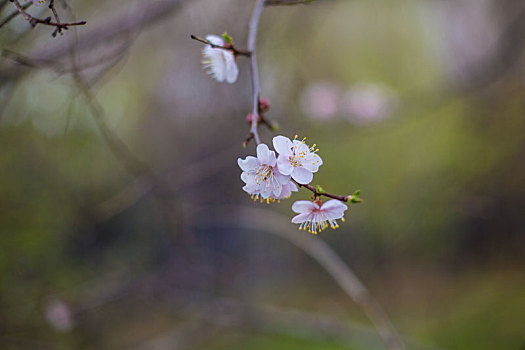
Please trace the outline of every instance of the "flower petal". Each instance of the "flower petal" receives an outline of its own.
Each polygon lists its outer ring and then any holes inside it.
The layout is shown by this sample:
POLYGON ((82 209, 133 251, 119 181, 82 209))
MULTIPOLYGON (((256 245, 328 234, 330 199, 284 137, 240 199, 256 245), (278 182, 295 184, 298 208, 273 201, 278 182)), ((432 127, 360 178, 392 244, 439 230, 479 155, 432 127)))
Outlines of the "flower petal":
POLYGON ((291 149, 293 145, 290 139, 281 135, 274 137, 272 142, 273 142, 274 149, 281 155, 285 156, 289 156, 293 155, 292 151, 291 149))
POLYGON ((234 55, 230 52, 228 51, 223 53, 226 60, 225 59, 226 67, 226 81, 231 84, 235 83, 238 77, 239 71, 238 67, 236 63, 234 55))
POLYGON ((213 78, 219 82, 223 82, 226 77, 226 62, 222 53, 222 49, 215 49, 208 46, 203 49, 204 58, 203 63, 205 68, 209 74, 213 76, 213 78))
POLYGON ((254 170, 256 167, 260 165, 260 163, 258 159, 252 156, 247 156, 244 160, 240 158, 238 158, 238 164, 242 171, 246 171, 245 172, 254 170))
POLYGON ((290 175, 285 175, 281 174, 278 170, 278 168, 274 168, 274 176, 279 183, 283 185, 284 185, 290 182, 290 175))
POLYGON ((250 174, 246 172, 242 172, 241 175, 241 180, 247 184, 248 184, 248 183, 253 181, 253 176, 250 176, 250 174))
POLYGON ((324 214, 328 216, 332 219, 339 219, 343 217, 344 216, 344 212, 348 209, 347 205, 340 201, 335 199, 331 199, 323 204, 320 209, 324 214))
POLYGON ((292 194, 292 192, 296 192, 299 190, 298 189, 294 182, 290 181, 287 183, 282 185, 282 190, 279 196, 274 198, 277 199, 282 199, 290 197, 292 194))
POLYGON ((294 168, 291 163, 288 156, 283 155, 279 155, 277 162, 277 168, 280 173, 284 175, 291 175, 292 172, 294 168))
POLYGON ((319 209, 319 206, 315 203, 311 201, 305 200, 299 200, 301 201, 297 201, 293 204, 291 209, 296 213, 309 213, 317 209, 319 209))
POLYGON ((319 168, 323 163, 321 157, 314 153, 312 153, 308 156, 301 162, 302 166, 313 173, 317 172, 319 168))
POLYGON ((310 214, 311 213, 301 213, 292 218, 291 222, 297 224, 304 223, 302 222, 308 221, 310 214))
POLYGON ((308 184, 313 180, 313 176, 312 172, 302 167, 294 167, 292 172, 291 175, 293 179, 299 183, 304 185, 308 184))
POLYGON ((267 145, 265 144, 259 144, 257 147, 257 157, 261 164, 270 165, 270 166, 274 166, 276 162, 275 152, 274 151, 270 151, 267 145))
MULTIPOLYGON (((214 35, 207 35, 206 38, 208 41, 215 45, 222 46, 224 45, 224 40, 220 36, 214 35)), ((210 47, 209 45, 208 47, 210 47)))
POLYGON ((294 154, 298 155, 296 154, 302 153, 306 154, 310 153, 310 148, 302 141, 297 140, 293 140, 293 148, 294 154))

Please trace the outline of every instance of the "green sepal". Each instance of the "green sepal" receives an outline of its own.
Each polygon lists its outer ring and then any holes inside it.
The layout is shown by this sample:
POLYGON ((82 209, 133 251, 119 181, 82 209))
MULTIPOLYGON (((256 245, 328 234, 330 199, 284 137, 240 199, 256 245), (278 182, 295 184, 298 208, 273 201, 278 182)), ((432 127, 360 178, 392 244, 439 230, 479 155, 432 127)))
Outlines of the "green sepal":
POLYGON ((225 32, 221 35, 225 42, 230 43, 228 44, 233 44, 233 40, 231 36, 226 32, 225 32))

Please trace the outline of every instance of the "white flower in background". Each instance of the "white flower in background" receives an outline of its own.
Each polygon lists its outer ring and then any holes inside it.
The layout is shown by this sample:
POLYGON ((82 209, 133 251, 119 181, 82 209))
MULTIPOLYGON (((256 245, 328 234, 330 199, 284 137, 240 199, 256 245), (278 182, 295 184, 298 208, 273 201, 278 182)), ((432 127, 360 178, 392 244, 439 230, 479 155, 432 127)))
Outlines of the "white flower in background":
MULTIPOLYGON (((206 45, 202 52, 203 58, 202 62, 203 66, 209 75, 219 82, 223 82, 225 81, 231 84, 235 82, 237 79, 239 72, 233 52, 229 50, 217 48, 214 48, 210 45, 206 45)), ((221 37, 214 35, 209 35, 205 38, 212 44, 220 46, 225 46, 225 41, 221 37)))
POLYGON ((61 332, 65 332, 69 331, 74 327, 74 323, 72 313, 70 307, 63 301, 59 299, 54 298, 47 302, 44 308, 45 317, 54 329, 61 332))
POLYGON ((299 214, 292 218, 292 223, 300 224, 299 230, 306 230, 311 233, 316 234, 322 231, 328 227, 335 229, 339 227, 336 220, 339 219, 344 220, 343 216, 348 207, 342 202, 335 199, 331 199, 324 203, 319 200, 313 202, 305 200, 297 201, 292 205, 292 210, 299 214))
POLYGON ((271 200, 280 199, 281 194, 283 189, 283 185, 286 185, 286 191, 291 191, 287 184, 290 182, 290 176, 284 175, 280 173, 277 167, 277 160, 274 151, 270 151, 267 145, 260 143, 257 147, 257 157, 249 156, 244 159, 238 158, 238 164, 242 171, 241 178, 246 184, 242 189, 250 194, 254 199, 258 199, 259 195, 268 202, 271 200))
POLYGON ((317 120, 324 121, 334 118, 339 112, 339 102, 341 94, 341 90, 339 86, 335 84, 327 82, 317 82, 309 85, 301 94, 301 105, 303 112, 312 118, 317 120))
POLYGON ((289 175, 300 184, 309 184, 313 178, 313 173, 317 172, 319 168, 323 163, 321 158, 316 154, 315 143, 311 148, 307 146, 304 140, 300 141, 295 139, 292 141, 286 137, 282 136, 277 136, 273 138, 273 144, 275 149, 279 154, 277 165, 280 172, 285 175, 289 175))
POLYGON ((396 96, 388 89, 380 85, 367 83, 368 84, 358 84, 348 90, 343 96, 341 102, 342 113, 352 122, 358 124, 372 123, 381 121, 391 115, 398 102, 396 96))

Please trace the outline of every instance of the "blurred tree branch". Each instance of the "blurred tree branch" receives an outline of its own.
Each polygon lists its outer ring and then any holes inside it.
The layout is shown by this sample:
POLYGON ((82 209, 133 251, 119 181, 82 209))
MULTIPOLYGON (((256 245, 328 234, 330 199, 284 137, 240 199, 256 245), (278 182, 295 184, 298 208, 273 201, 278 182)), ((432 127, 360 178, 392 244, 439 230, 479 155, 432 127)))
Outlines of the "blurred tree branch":
POLYGON ((521 6, 515 15, 509 21, 507 25, 502 32, 491 55, 484 61, 478 63, 474 69, 470 80, 467 84, 466 89, 476 89, 486 87, 494 83, 519 63, 524 51, 525 45, 525 6, 521 6))
POLYGON ((267 210, 241 206, 232 206, 219 209, 206 208, 207 215, 212 215, 217 218, 216 225, 234 225, 250 230, 261 230, 275 235, 288 241, 296 246, 319 263, 324 270, 329 273, 352 300, 361 307, 372 323, 385 344, 389 349, 398 350, 405 349, 404 343, 381 306, 373 297, 364 285, 330 246, 318 237, 303 234, 289 227, 289 218, 267 210))
MULTIPOLYGON (((119 11, 104 18, 90 23, 90 27, 78 34, 78 39, 73 42, 58 40, 50 44, 48 43, 32 50, 28 55, 37 61, 61 64, 71 51, 71 47, 74 45, 77 54, 81 54, 87 51, 92 51, 97 47, 105 45, 121 37, 148 27, 168 18, 179 10, 187 0, 164 0, 148 1, 150 0, 141 2, 131 13, 123 14, 119 11)), ((0 88, 3 83, 15 81, 23 77, 26 72, 28 67, 16 64, 12 64, 0 69, 0 88)))
POLYGON ((73 22, 61 22, 59 18, 56 10, 54 4, 54 0, 50 0, 50 4, 49 7, 53 13, 55 18, 55 22, 52 21, 50 16, 44 19, 35 17, 26 12, 24 6, 22 6, 18 0, 10 0, 15 6, 22 16, 34 27, 39 24, 51 26, 56 27, 55 31, 53 32, 52 36, 56 36, 57 33, 62 33, 62 30, 67 30, 71 26, 75 26, 84 25, 88 22, 85 21, 73 22))
MULTIPOLYGON (((16 17, 21 14, 21 13, 18 9, 14 11, 1 21, 0 22, 0 28, 1 28, 12 20, 16 17)), ((28 8, 32 5, 32 2, 25 3, 22 7, 24 10, 28 8)), ((5 3, 0 4, 0 11, 1 11, 3 7, 8 1, 3 2, 5 3)))

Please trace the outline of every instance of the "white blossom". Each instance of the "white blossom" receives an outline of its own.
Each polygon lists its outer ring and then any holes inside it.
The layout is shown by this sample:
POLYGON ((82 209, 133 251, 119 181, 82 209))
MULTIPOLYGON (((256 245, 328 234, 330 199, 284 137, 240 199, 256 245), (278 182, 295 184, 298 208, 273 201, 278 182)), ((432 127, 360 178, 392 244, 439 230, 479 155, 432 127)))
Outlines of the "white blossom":
POLYGON ((339 219, 344 220, 343 216, 348 207, 342 202, 335 199, 331 199, 324 203, 319 200, 313 202, 305 200, 297 201, 293 204, 292 209, 297 215, 292 218, 292 223, 300 224, 299 230, 306 230, 311 233, 316 234, 330 226, 333 230, 339 227, 336 220, 339 219))
POLYGON ((274 198, 277 199, 277 200, 289 198, 292 194, 292 192, 296 192, 299 190, 294 182, 289 180, 287 183, 282 185, 282 188, 281 193, 278 197, 274 198))
POLYGON ((50 2, 48 1, 50 0, 32 0, 33 4, 36 6, 42 6, 50 2))
POLYGON ((46 318, 53 328, 61 332, 66 332, 71 330, 74 326, 74 322, 72 313, 70 307, 63 301, 59 299, 53 298, 45 306, 44 312, 46 318))
POLYGON ((286 137, 282 136, 277 136, 273 138, 273 144, 275 149, 279 154, 277 162, 279 171, 284 175, 289 175, 300 184, 309 184, 313 178, 313 173, 317 172, 319 168, 323 163, 321 158, 316 153, 315 144, 311 147, 307 146, 304 140, 300 141, 295 139, 292 141, 286 137))
POLYGON ((290 175, 284 175, 277 169, 277 160, 274 151, 270 151, 267 145, 260 143, 257 147, 257 157, 247 156, 245 160, 238 158, 238 164, 242 171, 241 178, 245 183, 243 190, 250 194, 252 198, 257 199, 261 196, 263 200, 269 201, 283 198, 282 194, 289 196, 295 187, 289 185, 290 179, 290 175), (284 192, 283 191, 284 184, 284 192))
MULTIPOLYGON (((236 81, 239 73, 238 67, 235 60, 235 57, 232 51, 226 49, 214 48, 210 45, 206 45, 202 52, 203 58, 202 62, 203 66, 209 75, 219 82, 223 82, 225 81, 231 84, 236 81)), ((218 46, 224 46, 225 44, 223 38, 215 35, 209 35, 205 38, 211 43, 218 46)))

